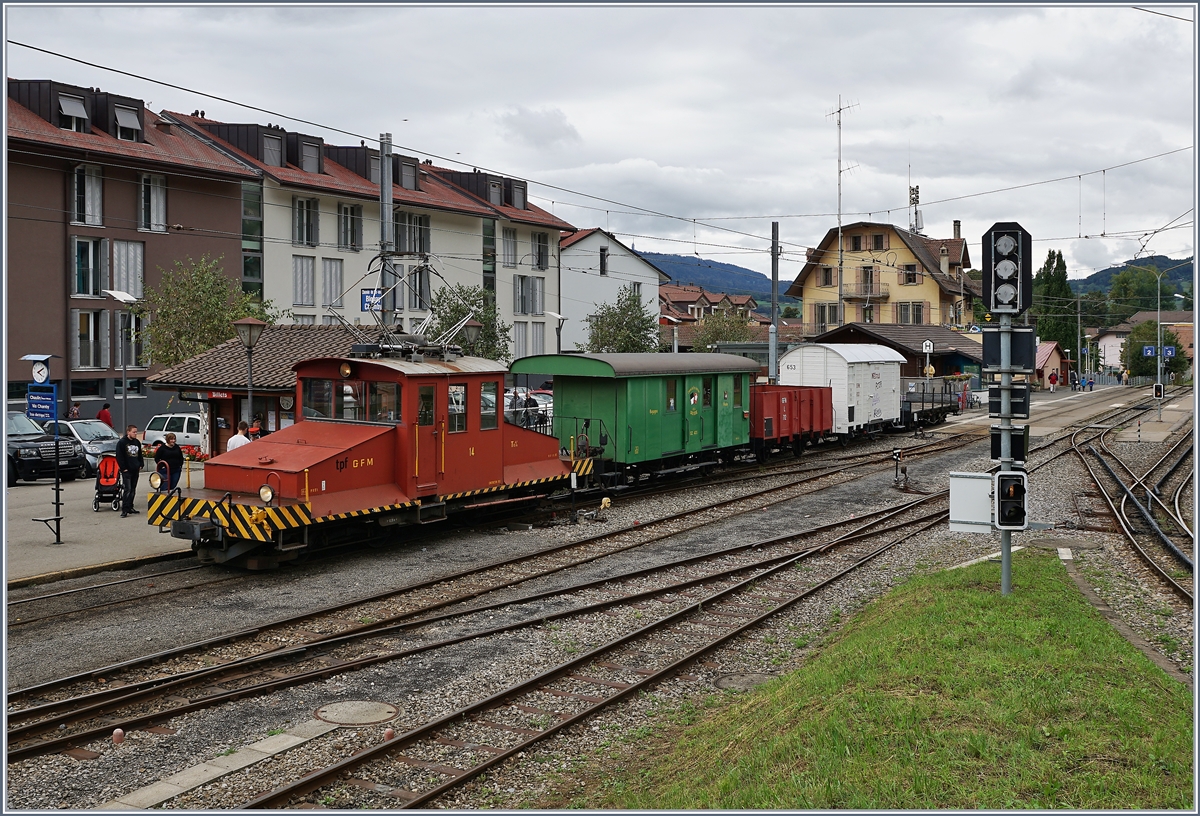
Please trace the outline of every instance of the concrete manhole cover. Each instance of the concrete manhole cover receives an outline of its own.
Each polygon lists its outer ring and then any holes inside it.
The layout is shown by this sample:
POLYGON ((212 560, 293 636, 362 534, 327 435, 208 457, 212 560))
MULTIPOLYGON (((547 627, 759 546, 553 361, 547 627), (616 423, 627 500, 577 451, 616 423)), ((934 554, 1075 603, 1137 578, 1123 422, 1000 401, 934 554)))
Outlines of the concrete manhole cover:
POLYGON ((735 690, 747 691, 776 678, 774 674, 748 673, 742 674, 731 674, 720 677, 715 681, 715 685, 720 688, 735 690))
POLYGON ((364 725, 382 723, 395 718, 398 713, 398 709, 390 704, 368 701, 344 701, 326 705, 316 710, 314 715, 320 720, 339 725, 364 725))

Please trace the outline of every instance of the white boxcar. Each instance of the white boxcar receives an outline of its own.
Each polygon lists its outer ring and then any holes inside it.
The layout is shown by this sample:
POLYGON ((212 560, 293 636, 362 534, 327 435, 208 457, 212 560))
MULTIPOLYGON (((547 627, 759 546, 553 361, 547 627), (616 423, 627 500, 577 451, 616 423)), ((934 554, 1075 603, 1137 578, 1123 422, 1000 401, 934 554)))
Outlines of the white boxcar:
POLYGON ((906 360, 899 352, 878 344, 804 344, 789 351, 779 359, 779 381, 781 385, 826 386, 832 389, 833 433, 844 438, 878 431, 900 421, 901 409, 900 366, 906 360))

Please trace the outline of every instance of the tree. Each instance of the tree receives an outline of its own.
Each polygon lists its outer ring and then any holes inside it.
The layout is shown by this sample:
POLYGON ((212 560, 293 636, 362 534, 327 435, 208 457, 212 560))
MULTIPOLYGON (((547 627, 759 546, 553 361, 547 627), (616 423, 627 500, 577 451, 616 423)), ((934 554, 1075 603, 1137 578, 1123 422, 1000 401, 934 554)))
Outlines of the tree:
POLYGON ((615 304, 596 304, 596 311, 584 319, 588 330, 588 342, 577 348, 592 353, 640 353, 657 351, 659 344, 657 315, 651 314, 631 284, 621 288, 615 304))
MULTIPOLYGON (((1110 311, 1108 316, 1112 326, 1125 321, 1138 311, 1152 311, 1156 309, 1159 301, 1159 282, 1156 270, 1146 267, 1129 266, 1113 276, 1109 292, 1110 311)), ((1162 283, 1162 296, 1173 303, 1174 284, 1165 278, 1162 283)))
POLYGON ((473 344, 468 344, 462 332, 452 341, 462 346, 464 354, 480 357, 506 363, 511 360, 510 339, 511 326, 502 321, 494 301, 482 287, 456 284, 437 289, 431 296, 431 311, 435 318, 427 338, 432 341, 451 328, 471 310, 475 320, 483 325, 479 339, 473 344))
POLYGON ((1037 334, 1043 342, 1053 340, 1058 342, 1062 348, 1068 348, 1078 352, 1079 319, 1074 295, 1068 282, 1066 265, 1060 251, 1050 250, 1045 263, 1034 277, 1034 303, 1030 312, 1036 323, 1037 334))
MULTIPOLYGON (((1143 347, 1149 345, 1157 345, 1157 321, 1149 320, 1135 326, 1125 341, 1122 351, 1122 362, 1132 376, 1154 376, 1156 372, 1156 357, 1143 357, 1143 347)), ((1164 375, 1168 372, 1179 374, 1185 373, 1190 365, 1176 334, 1165 327, 1162 334, 1163 347, 1175 346, 1174 357, 1163 359, 1163 369, 1164 375)))
POLYGON ((1105 328, 1109 326, 1108 319, 1108 313, 1109 309, 1107 295, 1098 289, 1084 293, 1080 299, 1081 317, 1083 327, 1092 327, 1105 328))
POLYGON ((698 325, 693 335, 692 349, 698 352, 709 352, 716 343, 727 342, 748 342, 752 335, 751 328, 746 318, 731 312, 720 312, 705 316, 698 325))
POLYGON ((782 308, 781 317, 785 319, 797 319, 801 316, 797 306, 789 305, 782 308))
POLYGON ((140 318, 150 317, 141 334, 149 357, 155 364, 170 367, 237 336, 231 321, 251 316, 271 324, 290 313, 275 310, 271 301, 261 301, 253 295, 243 291, 238 281, 225 275, 220 258, 212 259, 206 254, 198 260, 175 261, 174 268, 163 272, 159 287, 147 290, 142 300, 131 307, 131 312, 140 318))

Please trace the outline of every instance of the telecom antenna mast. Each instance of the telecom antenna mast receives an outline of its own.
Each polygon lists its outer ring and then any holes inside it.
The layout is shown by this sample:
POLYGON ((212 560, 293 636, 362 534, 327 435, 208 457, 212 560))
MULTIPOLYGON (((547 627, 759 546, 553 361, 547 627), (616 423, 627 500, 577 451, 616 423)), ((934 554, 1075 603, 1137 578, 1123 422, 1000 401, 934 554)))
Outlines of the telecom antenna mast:
POLYGON ((841 116, 843 111, 847 111, 857 107, 858 103, 843 106, 840 93, 837 110, 832 112, 827 116, 836 116, 836 120, 838 135, 837 176, 838 242, 838 301, 837 326, 844 325, 843 280, 843 273, 844 259, 842 229, 842 128, 841 116))

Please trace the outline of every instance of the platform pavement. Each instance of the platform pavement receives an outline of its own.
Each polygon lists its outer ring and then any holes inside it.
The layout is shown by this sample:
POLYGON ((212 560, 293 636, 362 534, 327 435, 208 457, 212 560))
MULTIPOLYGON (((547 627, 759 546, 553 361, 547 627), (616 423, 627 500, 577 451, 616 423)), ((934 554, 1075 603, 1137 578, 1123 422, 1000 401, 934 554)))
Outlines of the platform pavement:
MULTIPOLYGON (((1037 391, 1033 393, 1030 419, 1016 419, 1013 424, 1030 424, 1030 436, 1037 438, 1051 435, 1080 420, 1085 412, 1093 412, 1110 407, 1132 406, 1137 403, 1152 402, 1153 390, 1151 386, 1139 387, 1117 385, 1097 386, 1094 391, 1072 391, 1068 388, 1059 387, 1055 392, 1037 391)), ((1142 419, 1140 442, 1162 442, 1178 427, 1183 425, 1193 414, 1193 392, 1189 391, 1163 402, 1162 422, 1142 419)), ((986 427, 999 423, 998 419, 989 417, 986 407, 986 392, 977 392, 985 403, 982 408, 968 410, 957 416, 948 418, 947 424, 986 427)), ((1118 441, 1139 441, 1136 423, 1121 432, 1117 437, 1118 441)))
MULTIPOLYGON (((189 542, 173 538, 147 523, 145 513, 149 488, 147 471, 142 471, 134 504, 140 513, 124 518, 109 505, 102 505, 98 513, 91 508, 96 486, 94 479, 81 479, 62 484, 61 544, 55 544, 54 530, 32 518, 54 516, 54 481, 21 482, 6 491, 5 540, 5 580, 7 585, 44 575, 61 573, 84 574, 97 571, 106 564, 173 554, 191 553, 189 542)), ((203 487, 203 466, 191 470, 191 487, 203 487)))

